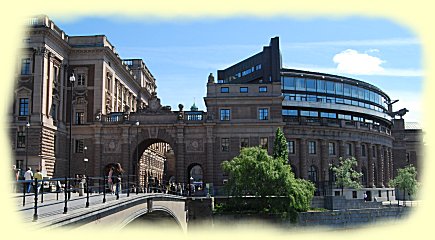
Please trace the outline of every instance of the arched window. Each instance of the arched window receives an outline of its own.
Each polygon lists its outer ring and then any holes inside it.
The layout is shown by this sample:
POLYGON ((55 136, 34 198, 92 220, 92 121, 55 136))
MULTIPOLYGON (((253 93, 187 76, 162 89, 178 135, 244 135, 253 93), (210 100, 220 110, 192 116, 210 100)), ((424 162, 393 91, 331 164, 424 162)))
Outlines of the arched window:
POLYGON ((311 165, 308 171, 308 178, 311 182, 316 183, 317 183, 318 179, 318 176, 317 167, 313 165, 311 165))

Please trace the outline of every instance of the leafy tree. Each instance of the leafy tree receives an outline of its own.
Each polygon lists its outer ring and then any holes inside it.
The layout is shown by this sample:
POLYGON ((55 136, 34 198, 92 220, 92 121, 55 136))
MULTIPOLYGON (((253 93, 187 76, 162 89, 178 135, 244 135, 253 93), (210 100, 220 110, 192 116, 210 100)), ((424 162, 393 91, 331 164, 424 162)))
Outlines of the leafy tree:
POLYGON ((290 166, 282 161, 277 161, 272 157, 267 154, 267 151, 258 147, 253 147, 249 148, 243 148, 238 156, 229 161, 224 161, 222 164, 223 170, 229 174, 229 180, 226 186, 227 191, 231 196, 238 197, 238 201, 231 203, 239 207, 243 206, 259 212, 268 211, 279 213, 285 212, 290 213, 297 211, 305 211, 309 209, 312 197, 313 197, 315 188, 311 182, 300 179, 295 179, 290 166), (258 201, 253 205, 246 207, 248 205, 246 196, 255 196, 258 201))
POLYGON ((282 130, 280 129, 282 128, 277 128, 275 135, 275 137, 273 149, 273 158, 278 159, 282 159, 284 162, 285 164, 287 161, 289 152, 286 139, 282 130))
POLYGON ((330 168, 335 174, 336 178, 336 182, 340 187, 341 185, 342 194, 343 196, 343 190, 345 187, 348 188, 354 188, 358 189, 362 187, 360 183, 360 178, 361 178, 363 174, 353 169, 354 166, 357 166, 357 160, 353 157, 348 158, 344 159, 341 156, 339 159, 339 165, 337 166, 330 164, 330 168))
POLYGON ((417 174, 416 168, 411 164, 403 168, 397 170, 398 173, 396 177, 389 182, 389 185, 393 187, 398 187, 398 188, 403 190, 404 198, 405 200, 405 193, 406 191, 411 195, 415 194, 418 190, 419 184, 416 178, 417 174))

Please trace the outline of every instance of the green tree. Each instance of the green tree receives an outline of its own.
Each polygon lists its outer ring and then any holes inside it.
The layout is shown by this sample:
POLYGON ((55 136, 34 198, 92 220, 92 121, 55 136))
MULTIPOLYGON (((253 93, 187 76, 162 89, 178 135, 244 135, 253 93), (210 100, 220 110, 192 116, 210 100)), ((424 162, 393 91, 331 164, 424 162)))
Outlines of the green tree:
POLYGON ((357 160, 353 157, 348 158, 344 159, 341 156, 339 159, 339 165, 337 166, 330 164, 330 168, 334 173, 336 177, 336 181, 335 182, 340 186, 342 191, 342 196, 343 194, 343 190, 345 187, 348 188, 354 188, 358 189, 362 187, 360 183, 360 178, 361 178, 363 174, 353 169, 354 166, 357 166, 357 160))
POLYGON ((315 188, 311 182, 300 179, 295 179, 290 166, 282 161, 277 161, 272 157, 267 154, 267 151, 258 147, 252 147, 250 148, 243 148, 238 156, 229 161, 224 161, 222 164, 223 170, 229 174, 229 180, 226 186, 229 195, 236 197, 240 200, 232 203, 236 205, 249 205, 244 201, 248 198, 242 198, 245 196, 255 196, 259 201, 252 205, 250 210, 263 211, 267 210, 280 213, 284 212, 305 211, 309 209, 311 201, 313 197, 315 188))
POLYGON ((411 164, 403 168, 397 170, 397 176, 388 183, 392 187, 396 187, 403 190, 404 200, 405 198, 405 193, 406 191, 411 195, 415 194, 418 190, 419 184, 416 178, 417 176, 417 172, 415 167, 411 164))
POLYGON ((281 128, 277 128, 275 135, 275 137, 273 149, 273 158, 277 159, 281 159, 286 163, 288 158, 289 150, 288 151, 287 141, 281 128))

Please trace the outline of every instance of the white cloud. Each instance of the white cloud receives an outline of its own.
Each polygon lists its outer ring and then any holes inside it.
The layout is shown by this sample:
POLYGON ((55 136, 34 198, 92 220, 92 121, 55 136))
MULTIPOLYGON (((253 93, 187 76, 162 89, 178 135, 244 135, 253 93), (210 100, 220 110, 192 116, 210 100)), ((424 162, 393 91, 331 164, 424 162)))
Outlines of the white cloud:
POLYGON ((352 49, 348 49, 336 54, 333 58, 333 62, 337 64, 337 71, 340 73, 356 74, 363 75, 370 75, 378 73, 378 74, 385 71, 381 64, 386 62, 377 57, 372 56, 366 53, 360 53, 357 51, 352 49))

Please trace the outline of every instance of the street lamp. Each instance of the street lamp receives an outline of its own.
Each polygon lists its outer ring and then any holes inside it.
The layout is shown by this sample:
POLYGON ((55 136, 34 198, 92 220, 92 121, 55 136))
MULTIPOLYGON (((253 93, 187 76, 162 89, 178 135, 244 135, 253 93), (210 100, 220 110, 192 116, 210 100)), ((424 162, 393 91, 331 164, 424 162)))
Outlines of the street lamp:
MULTIPOLYGON (((139 143, 138 142, 138 133, 139 125, 139 121, 138 122, 137 120, 135 124, 137 128, 135 129, 137 129, 136 138, 136 145, 137 143, 136 152, 136 157, 137 161, 139 161, 138 154, 139 143)), ((138 194, 139 184, 139 178, 137 177, 139 177, 137 174, 136 179, 136 194, 138 194)), ((144 184, 145 186, 145 183, 144 184)))
POLYGON ((84 146, 84 160, 83 160, 85 164, 85 175, 86 179, 88 175, 87 173, 87 169, 88 157, 87 159, 86 154, 87 146, 84 146))
POLYGON ((69 132, 69 148, 68 167, 68 176, 70 179, 71 175, 71 162, 72 144, 72 133, 73 109, 73 101, 74 87, 74 83, 76 79, 74 75, 74 72, 72 72, 69 78, 69 80, 71 84, 71 96, 70 109, 70 113, 69 132))
POLYGON ((192 176, 191 176, 189 180, 190 180, 189 185, 189 195, 192 196, 192 189, 193 191, 192 187, 192 183, 194 179, 192 176))
POLYGON ((25 152, 26 156, 25 154, 26 160, 25 158, 26 164, 26 170, 27 172, 28 164, 28 147, 29 137, 28 130, 30 126, 30 124, 28 121, 26 124, 26 129, 25 148, 26 146, 25 152))

